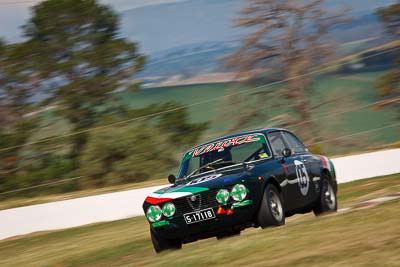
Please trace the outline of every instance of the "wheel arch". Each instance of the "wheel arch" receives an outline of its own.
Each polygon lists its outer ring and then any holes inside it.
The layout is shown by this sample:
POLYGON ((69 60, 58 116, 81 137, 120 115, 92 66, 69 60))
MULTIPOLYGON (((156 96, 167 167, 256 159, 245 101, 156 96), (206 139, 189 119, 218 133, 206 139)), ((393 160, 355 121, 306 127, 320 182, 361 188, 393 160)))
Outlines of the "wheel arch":
POLYGON ((275 176, 271 175, 266 178, 262 188, 262 197, 261 197, 257 213, 256 212, 255 222, 257 226, 262 226, 260 227, 264 228, 268 226, 276 226, 283 225, 285 222, 285 216, 284 201, 282 193, 282 189, 279 183, 277 178, 275 176), (266 206, 269 204, 265 203, 263 206, 263 201, 265 201, 270 202, 266 199, 268 194, 265 194, 266 191, 265 191, 268 186, 269 185, 273 185, 281 196, 280 200, 282 207, 282 212, 283 212, 282 216, 282 220, 278 222, 271 222, 272 215, 269 207, 266 206))
POLYGON ((275 186, 282 197, 282 202, 284 199, 283 192, 281 187, 279 183, 277 178, 273 175, 270 175, 265 178, 261 187, 259 188, 261 189, 258 194, 257 201, 256 199, 257 206, 256 210, 258 211, 262 202, 263 196, 264 193, 268 184, 271 184, 275 186))
POLYGON ((279 183, 277 178, 273 175, 271 175, 266 178, 262 188, 261 195, 263 194, 268 184, 271 184, 275 186, 280 194, 283 196, 283 192, 281 187, 279 183))
POLYGON ((276 187, 280 194, 281 193, 282 195, 282 189, 276 177, 272 175, 268 177, 265 182, 263 188, 263 192, 268 184, 272 184, 276 187))
POLYGON ((336 178, 335 180, 333 176, 332 178, 332 175, 329 169, 322 167, 321 174, 321 182, 322 180, 322 176, 325 175, 326 175, 332 184, 334 188, 336 194, 337 190, 337 185, 336 178))
POLYGON ((322 167, 321 170, 321 175, 325 175, 324 174, 329 176, 330 180, 332 178, 330 172, 327 168, 322 167))

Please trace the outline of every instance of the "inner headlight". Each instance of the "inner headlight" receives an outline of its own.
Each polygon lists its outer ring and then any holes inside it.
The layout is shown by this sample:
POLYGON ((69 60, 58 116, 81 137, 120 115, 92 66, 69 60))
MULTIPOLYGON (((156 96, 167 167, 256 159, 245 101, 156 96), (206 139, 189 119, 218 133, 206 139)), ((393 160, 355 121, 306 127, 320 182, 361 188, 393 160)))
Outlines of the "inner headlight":
POLYGON ((232 188, 231 193, 232 198, 236 201, 241 201, 245 199, 247 195, 248 189, 242 184, 237 184, 232 188))
POLYGON ((146 213, 146 216, 150 222, 156 222, 160 220, 162 216, 162 212, 161 208, 157 205, 154 205, 149 207, 146 213))
POLYGON ((169 217, 173 216, 175 214, 176 208, 174 204, 170 202, 167 202, 163 207, 162 212, 164 216, 169 217))
POLYGON ((216 197, 217 202, 221 204, 226 204, 228 202, 230 195, 229 191, 225 189, 220 189, 217 194, 216 197))

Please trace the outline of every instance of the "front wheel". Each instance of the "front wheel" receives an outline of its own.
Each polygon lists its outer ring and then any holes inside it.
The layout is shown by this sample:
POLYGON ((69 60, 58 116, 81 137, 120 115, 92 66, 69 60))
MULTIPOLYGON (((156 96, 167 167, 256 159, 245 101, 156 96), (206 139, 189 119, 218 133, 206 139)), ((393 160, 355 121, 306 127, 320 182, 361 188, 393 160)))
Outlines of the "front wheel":
POLYGON ((261 203, 257 219, 259 225, 263 228, 270 226, 279 226, 285 224, 285 213, 281 196, 279 192, 273 184, 268 184, 265 189, 261 203))
POLYGON ((182 247, 182 241, 179 239, 168 239, 164 238, 158 234, 154 230, 150 228, 151 239, 153 244, 154 250, 155 248, 156 253, 159 253, 165 250, 174 249, 181 249, 182 247))
POLYGON ((337 210, 337 200, 336 193, 332 185, 329 175, 325 174, 322 177, 320 195, 318 200, 316 204, 313 209, 314 214, 317 216, 323 213, 330 212, 336 212, 337 210))

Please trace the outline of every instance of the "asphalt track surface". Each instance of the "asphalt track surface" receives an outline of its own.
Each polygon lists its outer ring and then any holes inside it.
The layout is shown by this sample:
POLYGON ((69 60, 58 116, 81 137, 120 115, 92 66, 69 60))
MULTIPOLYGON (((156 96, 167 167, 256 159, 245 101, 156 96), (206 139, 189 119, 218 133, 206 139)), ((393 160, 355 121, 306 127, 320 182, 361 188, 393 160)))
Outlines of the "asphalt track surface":
MULTIPOLYGON (((6 238, 30 233, 39 231, 54 230, 80 226, 98 222, 111 221, 143 215, 142 207, 142 203, 145 197, 152 192, 167 185, 157 186, 105 194, 49 203, 29 206, 0 211, 0 240, 6 238)), ((335 166, 338 182, 343 183, 368 178, 392 174, 396 173, 400 173, 400 149, 387 150, 337 158, 332 159, 335 166)))

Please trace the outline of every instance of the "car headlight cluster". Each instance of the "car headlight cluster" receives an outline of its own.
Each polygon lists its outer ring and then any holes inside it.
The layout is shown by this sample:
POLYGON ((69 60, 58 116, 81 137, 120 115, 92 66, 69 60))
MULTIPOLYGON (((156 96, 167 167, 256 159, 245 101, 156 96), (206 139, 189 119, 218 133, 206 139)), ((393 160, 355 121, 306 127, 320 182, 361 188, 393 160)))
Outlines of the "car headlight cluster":
POLYGON ((220 189, 217 194, 216 197, 217 202, 221 204, 226 204, 228 201, 230 197, 230 192, 226 189, 220 189))
POLYGON ((174 204, 170 202, 169 202, 165 204, 164 205, 162 211, 163 215, 166 217, 171 217, 175 214, 176 208, 174 204))
POLYGON ((231 193, 232 197, 235 201, 241 201, 245 199, 247 195, 248 189, 242 184, 236 184, 232 189, 231 193))
POLYGON ((160 221, 163 215, 168 218, 173 216, 175 214, 176 210, 176 208, 174 204, 170 202, 168 202, 164 204, 162 210, 161 207, 157 205, 153 205, 149 207, 146 213, 146 216, 150 222, 155 222, 160 221))
POLYGON ((247 195, 248 191, 248 189, 242 184, 238 184, 234 185, 230 192, 226 189, 220 189, 217 194, 216 197, 217 203, 225 205, 228 201, 231 196, 233 200, 237 201, 241 201, 245 199, 247 195))

